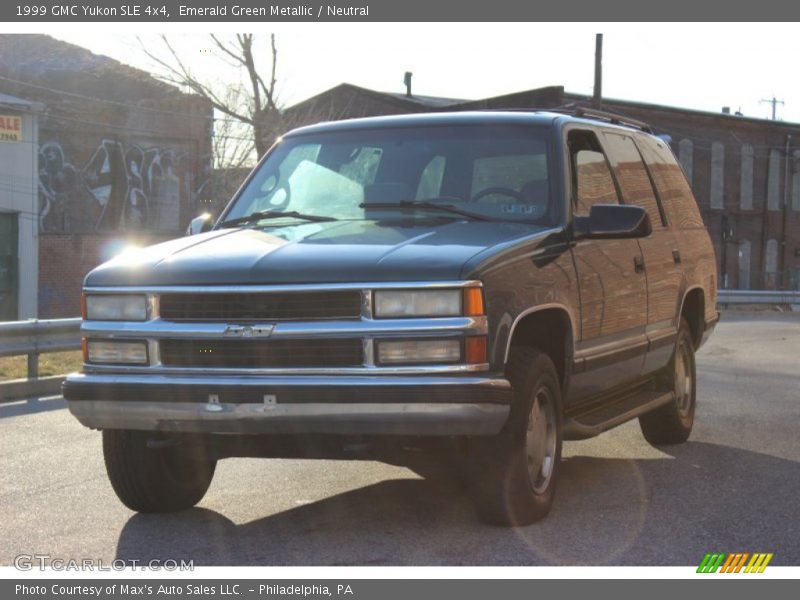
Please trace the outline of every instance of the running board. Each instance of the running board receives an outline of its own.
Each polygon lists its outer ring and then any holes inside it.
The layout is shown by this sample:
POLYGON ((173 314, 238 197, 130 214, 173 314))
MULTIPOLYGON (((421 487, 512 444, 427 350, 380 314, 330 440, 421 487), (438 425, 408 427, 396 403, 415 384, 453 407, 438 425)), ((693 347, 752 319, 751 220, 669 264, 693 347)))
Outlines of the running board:
POLYGON ((674 398, 673 392, 649 391, 643 391, 633 395, 628 395, 612 402, 593 407, 588 410, 565 417, 563 428, 564 440, 578 440, 590 438, 671 402, 674 398))

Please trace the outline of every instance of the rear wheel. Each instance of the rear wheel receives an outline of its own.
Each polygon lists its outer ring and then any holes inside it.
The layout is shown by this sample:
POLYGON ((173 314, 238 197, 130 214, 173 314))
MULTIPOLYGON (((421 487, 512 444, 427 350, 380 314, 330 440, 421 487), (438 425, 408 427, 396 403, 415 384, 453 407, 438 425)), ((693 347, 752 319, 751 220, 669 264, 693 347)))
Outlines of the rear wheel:
POLYGON ((217 461, 209 455, 207 448, 201 441, 190 437, 160 440, 151 432, 120 430, 103 430, 103 448, 106 467, 109 479, 115 492, 124 505, 132 510, 142 512, 171 512, 190 508, 202 499, 211 483, 217 461))
POLYGON ((673 391, 674 397, 673 401, 639 418, 640 426, 645 439, 653 445, 665 445, 683 443, 689 438, 693 426, 696 404, 696 370, 694 346, 688 322, 682 317, 674 353, 663 379, 667 387, 673 391))
POLYGON ((473 478, 472 483, 479 516, 486 523, 508 526, 517 526, 530 524, 546 516, 552 505, 561 454, 562 438, 561 413, 561 392, 556 369, 551 359, 541 351, 525 347, 512 348, 507 374, 514 390, 514 402, 509 420, 503 432, 495 437, 477 442, 472 449, 473 478))

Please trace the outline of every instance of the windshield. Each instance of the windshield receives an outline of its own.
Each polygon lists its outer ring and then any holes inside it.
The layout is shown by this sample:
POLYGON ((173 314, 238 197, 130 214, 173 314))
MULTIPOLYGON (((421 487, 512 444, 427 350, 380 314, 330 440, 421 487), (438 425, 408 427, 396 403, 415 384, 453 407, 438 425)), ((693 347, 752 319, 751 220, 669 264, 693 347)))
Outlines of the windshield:
MULTIPOLYGON (((224 217, 225 222, 244 218, 251 214, 273 211, 342 219, 385 219, 419 213, 427 217, 463 219, 473 214, 484 219, 530 222, 545 225, 554 224, 555 218, 549 186, 546 130, 538 127, 481 125, 440 127, 382 128, 303 135, 286 139, 271 152, 224 217), (438 210, 433 204, 458 210, 438 210)), ((270 219, 261 225, 273 225, 277 219, 270 219)))

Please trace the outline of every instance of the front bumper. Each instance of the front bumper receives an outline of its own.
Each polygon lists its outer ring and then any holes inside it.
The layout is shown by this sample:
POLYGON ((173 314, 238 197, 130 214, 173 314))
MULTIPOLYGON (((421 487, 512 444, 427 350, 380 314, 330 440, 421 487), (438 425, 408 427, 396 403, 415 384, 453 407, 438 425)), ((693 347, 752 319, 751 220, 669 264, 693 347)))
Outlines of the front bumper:
POLYGON ((491 435, 499 433, 508 418, 512 394, 509 382, 502 378, 466 376, 205 376, 106 374, 75 374, 68 376, 62 388, 72 414, 85 426, 98 429, 130 429, 169 432, 195 432, 237 434, 346 434, 369 435, 491 435))

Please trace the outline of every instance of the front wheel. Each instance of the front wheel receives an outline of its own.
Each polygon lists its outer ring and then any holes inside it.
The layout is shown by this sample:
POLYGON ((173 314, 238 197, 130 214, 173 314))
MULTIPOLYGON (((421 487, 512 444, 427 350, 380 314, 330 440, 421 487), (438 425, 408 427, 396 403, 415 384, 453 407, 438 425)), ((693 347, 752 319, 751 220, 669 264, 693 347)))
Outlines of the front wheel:
POLYGON ((476 442, 473 447, 474 474, 472 481, 479 517, 486 523, 507 526, 521 526, 540 520, 548 514, 552 506, 562 447, 561 392, 556 367, 545 353, 533 348, 517 347, 512 349, 507 374, 514 390, 514 401, 508 423, 499 436, 476 442))
POLYGON ((663 379, 668 389, 672 389, 674 396, 673 401, 639 418, 640 426, 645 439, 652 445, 666 445, 682 443, 688 439, 692 430, 696 407, 696 369, 694 344, 688 322, 682 317, 679 329, 674 353, 663 379))
POLYGON ((191 438, 159 439, 149 432, 124 430, 103 430, 103 450, 108 477, 116 494, 123 504, 134 511, 152 513, 173 512, 190 508, 202 499, 211 484, 217 461, 209 455, 207 447, 199 440, 191 438))

